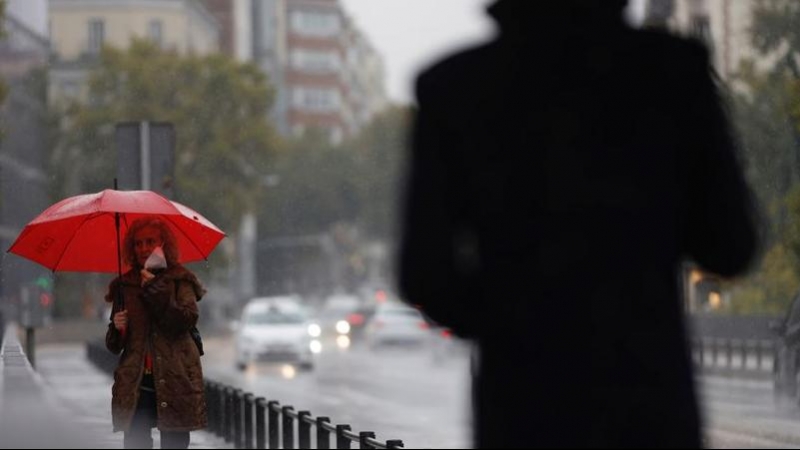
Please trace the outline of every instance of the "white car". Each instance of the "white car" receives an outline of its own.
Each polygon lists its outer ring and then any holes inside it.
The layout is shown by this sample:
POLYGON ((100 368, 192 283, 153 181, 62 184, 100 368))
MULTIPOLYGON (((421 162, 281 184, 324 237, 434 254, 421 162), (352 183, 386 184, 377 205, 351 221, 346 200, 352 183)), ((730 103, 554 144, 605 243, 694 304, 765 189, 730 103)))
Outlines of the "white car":
POLYGON ((264 362, 281 362, 297 364, 302 370, 312 370, 314 363, 314 348, 320 345, 313 338, 315 324, 311 323, 305 310, 297 297, 265 297, 251 300, 244 308, 236 335, 236 365, 241 370, 245 370, 250 364, 264 362))
POLYGON ((386 303, 377 307, 375 313, 366 328, 365 338, 370 347, 387 344, 400 344, 417 345, 429 343, 431 338, 430 326, 419 311, 403 304, 395 303, 386 303))

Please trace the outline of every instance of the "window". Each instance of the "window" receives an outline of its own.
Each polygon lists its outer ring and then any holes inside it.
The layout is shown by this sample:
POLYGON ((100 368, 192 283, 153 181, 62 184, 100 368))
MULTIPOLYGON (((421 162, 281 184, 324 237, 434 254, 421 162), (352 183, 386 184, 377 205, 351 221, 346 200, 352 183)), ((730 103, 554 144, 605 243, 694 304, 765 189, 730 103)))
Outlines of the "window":
POLYGON ((99 53, 103 46, 105 38, 105 29, 103 19, 90 19, 88 26, 88 50, 89 54, 95 55, 99 53))
POLYGON ((163 23, 159 20, 151 20, 148 25, 147 35, 150 40, 154 43, 160 47, 163 46, 163 23))
POLYGON ((339 92, 334 89, 306 88, 296 88, 293 93, 293 105, 298 108, 313 111, 319 111, 323 112, 336 110, 340 107, 341 99, 339 92))
POLYGON ((341 24, 340 17, 334 13, 325 13, 305 11, 294 11, 291 16, 291 27, 293 31, 299 34, 320 37, 327 37, 334 36, 340 32, 341 28, 341 24))
POLYGON ((341 66, 341 61, 339 55, 335 52, 329 51, 294 50, 291 55, 291 63, 293 68, 305 71, 323 73, 337 72, 341 66))

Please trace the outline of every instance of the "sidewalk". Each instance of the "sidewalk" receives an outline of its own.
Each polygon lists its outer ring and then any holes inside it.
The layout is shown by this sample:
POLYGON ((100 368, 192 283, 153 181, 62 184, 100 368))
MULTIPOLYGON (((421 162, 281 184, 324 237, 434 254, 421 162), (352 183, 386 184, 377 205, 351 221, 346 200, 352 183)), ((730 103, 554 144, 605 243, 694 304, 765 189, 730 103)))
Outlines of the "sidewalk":
MULTIPOLYGON (((62 410, 78 424, 84 436, 96 443, 96 448, 123 448, 123 433, 112 433, 111 415, 110 408, 112 379, 94 367, 87 359, 85 353, 85 344, 43 344, 36 350, 37 370, 46 386, 57 399, 62 410)), ((221 439, 208 432, 192 432, 190 449, 233 448, 221 439)), ((159 433, 153 430, 154 448, 159 448, 159 433)))

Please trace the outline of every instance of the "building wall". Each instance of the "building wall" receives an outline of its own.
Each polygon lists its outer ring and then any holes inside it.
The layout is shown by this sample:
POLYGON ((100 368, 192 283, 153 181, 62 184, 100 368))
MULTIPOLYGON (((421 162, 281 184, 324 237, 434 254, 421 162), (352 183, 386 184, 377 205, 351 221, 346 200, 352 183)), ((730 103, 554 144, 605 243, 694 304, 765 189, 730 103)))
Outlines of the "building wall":
POLYGON ((166 49, 171 49, 183 54, 207 55, 219 51, 219 22, 199 3, 193 0, 49 0, 50 27, 51 39, 54 56, 50 69, 49 102, 58 103, 66 98, 85 99, 88 93, 87 78, 89 65, 96 57, 89 44, 90 24, 92 20, 99 20, 103 22, 104 44, 123 49, 127 48, 133 38, 152 38, 151 24, 160 24, 160 45, 166 49))
POLYGON ((712 53, 714 64, 719 74, 725 79, 730 79, 738 70, 743 60, 753 60, 759 68, 766 70, 771 67, 775 60, 773 56, 765 57, 758 54, 754 49, 751 42, 750 28, 753 20, 753 10, 756 5, 756 0, 674 0, 674 13, 669 23, 670 27, 682 34, 704 38, 712 53), (707 24, 707 30, 701 31, 698 25, 703 23, 707 24))
POLYGON ((126 49, 133 37, 148 38, 148 29, 153 20, 161 23, 163 47, 176 50, 181 53, 209 54, 218 51, 219 32, 216 20, 201 6, 189 0, 124 0, 113 2, 94 0, 71 1, 67 0, 50 0, 50 33, 55 53, 60 60, 74 61, 90 56, 89 41, 89 25, 92 20, 102 20, 104 25, 104 44, 126 49))
POLYGON ((254 3, 254 56, 257 63, 269 76, 279 93, 274 115, 279 131, 285 135, 299 136, 311 128, 322 128, 329 133, 332 142, 336 143, 358 132, 386 103, 383 66, 380 57, 346 14, 338 0, 266 0, 254 3))
MULTIPOLYGON (((48 195, 49 179, 46 172, 47 134, 45 119, 45 95, 42 76, 49 57, 49 47, 45 38, 13 14, 15 10, 9 10, 3 26, 7 36, 0 43, 0 76, 9 87, 8 96, 0 107, 0 124, 3 129, 3 136, 0 140, 0 247, 7 250, 25 225, 49 205, 48 195)), ((45 274, 46 270, 24 259, 10 255, 0 260, 0 310, 6 309, 13 319, 13 306, 18 303, 21 288, 32 284, 38 276, 45 274)))
POLYGON ((220 27, 220 51, 240 61, 246 62, 252 60, 253 46, 253 38, 252 21, 250 16, 252 8, 252 0, 202 0, 203 5, 216 19, 220 27))
POLYGON ((237 60, 249 62, 253 60, 253 33, 251 16, 252 6, 252 0, 234 0, 234 7, 233 15, 234 25, 234 54, 237 60))
POLYGON ((284 69, 288 63, 287 49, 286 0, 257 0, 252 3, 252 28, 253 34, 252 53, 254 61, 268 77, 270 83, 275 89, 276 96, 274 104, 269 116, 280 134, 287 136, 290 132, 288 122, 289 96, 286 86, 284 69))

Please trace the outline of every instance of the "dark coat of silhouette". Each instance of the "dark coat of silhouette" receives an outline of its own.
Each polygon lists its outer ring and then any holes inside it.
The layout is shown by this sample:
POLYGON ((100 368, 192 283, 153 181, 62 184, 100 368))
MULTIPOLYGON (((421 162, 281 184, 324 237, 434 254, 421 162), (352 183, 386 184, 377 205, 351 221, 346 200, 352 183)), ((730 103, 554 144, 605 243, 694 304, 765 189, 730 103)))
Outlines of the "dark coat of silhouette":
POLYGON ((480 363, 474 382, 476 444, 482 447, 699 447, 700 423, 683 320, 681 262, 689 259, 716 275, 731 276, 745 271, 755 253, 756 233, 750 196, 739 167, 726 115, 711 76, 707 51, 697 42, 627 27, 620 18, 621 0, 500 1, 489 9, 502 29, 496 40, 445 59, 420 75, 417 85, 419 109, 415 124, 400 264, 400 288, 408 302, 421 306, 432 319, 479 343, 480 363))

